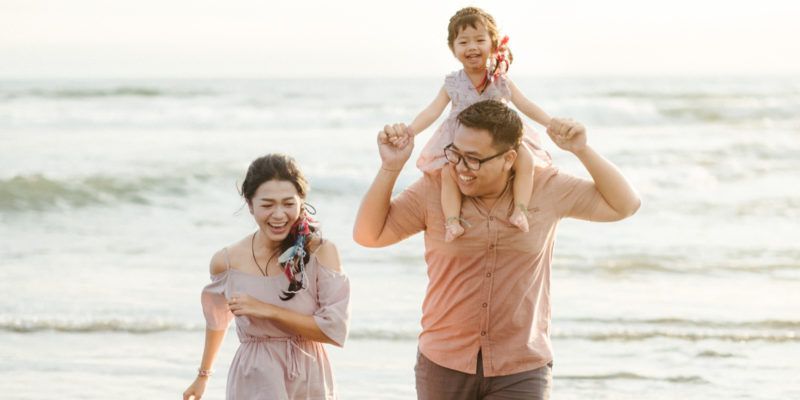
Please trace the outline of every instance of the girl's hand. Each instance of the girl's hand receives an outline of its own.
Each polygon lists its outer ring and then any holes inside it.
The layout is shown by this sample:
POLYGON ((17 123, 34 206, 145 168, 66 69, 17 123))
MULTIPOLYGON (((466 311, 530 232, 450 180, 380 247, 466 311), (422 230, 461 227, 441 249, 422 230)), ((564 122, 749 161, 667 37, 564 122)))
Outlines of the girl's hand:
POLYGON ((183 400, 200 400, 203 395, 205 390, 208 377, 204 377, 198 376, 192 384, 187 388, 183 394, 183 400))
POLYGON ((389 142, 394 146, 401 149, 405 147, 408 142, 409 138, 408 134, 405 136, 396 136, 389 138, 389 142))
POLYGON ((258 318, 269 318, 273 313, 275 306, 260 301, 246 294, 235 293, 228 302, 229 309, 236 316, 246 316, 258 318))
POLYGON ((410 127, 406 127, 405 132, 398 132, 396 131, 392 132, 385 129, 382 133, 382 141, 387 142, 399 149, 403 149, 408 144, 409 140, 413 139, 414 135, 410 127))
POLYGON ((584 126, 578 122, 570 119, 552 118, 547 128, 547 132, 553 142, 562 149, 574 153, 579 152, 586 148, 587 141, 586 130, 584 126))

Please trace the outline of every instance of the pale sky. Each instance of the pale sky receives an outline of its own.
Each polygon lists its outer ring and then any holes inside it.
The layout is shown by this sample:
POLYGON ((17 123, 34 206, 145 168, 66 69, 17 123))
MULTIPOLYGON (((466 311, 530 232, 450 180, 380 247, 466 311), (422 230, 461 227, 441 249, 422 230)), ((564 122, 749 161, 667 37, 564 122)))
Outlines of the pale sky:
POLYGON ((771 0, 749 1, 669 0, 660 2, 627 0, 585 1, 478 1, 471 2, 426 0, 378 1, 223 0, 0 0, 0 79, 51 78, 255 78, 352 76, 438 76, 460 67, 445 44, 449 17, 462 6, 476 5, 493 14, 503 32, 510 36, 515 59, 512 71, 516 76, 596 75, 800 75, 800 2, 771 0))

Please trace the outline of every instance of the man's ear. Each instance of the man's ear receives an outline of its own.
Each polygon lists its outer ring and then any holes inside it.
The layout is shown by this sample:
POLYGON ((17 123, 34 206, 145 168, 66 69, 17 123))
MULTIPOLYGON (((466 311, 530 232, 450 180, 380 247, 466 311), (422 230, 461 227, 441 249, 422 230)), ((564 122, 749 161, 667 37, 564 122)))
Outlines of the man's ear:
POLYGON ((513 166, 518 156, 518 154, 516 150, 512 149, 513 150, 510 150, 503 156, 504 160, 504 165, 503 167, 505 171, 510 171, 513 166))

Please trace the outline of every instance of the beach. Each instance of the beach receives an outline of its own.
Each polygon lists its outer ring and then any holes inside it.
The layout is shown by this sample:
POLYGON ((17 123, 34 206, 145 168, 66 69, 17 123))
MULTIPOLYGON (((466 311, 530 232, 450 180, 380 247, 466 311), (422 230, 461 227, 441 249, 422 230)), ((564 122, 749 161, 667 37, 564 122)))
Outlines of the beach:
MULTIPOLYGON (((344 349, 328 347, 341 399, 414 399, 414 365, 422 301, 427 283, 421 234, 387 249, 366 249, 351 241, 352 224, 361 198, 380 164, 374 137, 385 123, 408 122, 435 96, 441 78, 386 79, 174 80, 75 80, 0 81, 0 366, 0 397, 7 399, 176 399, 195 377, 202 351, 204 324, 199 301, 201 288, 209 282, 208 261, 214 252, 256 230, 237 189, 251 160, 266 153, 283 152, 295 157, 312 184, 308 201, 315 206, 324 236, 336 244, 352 284, 352 330, 344 349)), ((551 114, 574 118, 587 125, 590 144, 620 167, 642 196, 643 206, 633 218, 612 225, 565 220, 558 227, 552 277, 554 380, 553 398, 563 399, 775 399, 800 398, 800 308, 800 113, 800 77, 712 78, 539 77, 515 79, 519 88, 551 114)), ((204 399, 224 399, 226 369, 239 342, 231 328, 220 353, 204 399)), ((545 138, 544 145, 562 171, 587 177, 578 161, 545 138)), ((399 178, 398 190, 414 182, 421 174, 410 161, 399 178)), ((417 137, 414 159, 434 128, 417 137)))

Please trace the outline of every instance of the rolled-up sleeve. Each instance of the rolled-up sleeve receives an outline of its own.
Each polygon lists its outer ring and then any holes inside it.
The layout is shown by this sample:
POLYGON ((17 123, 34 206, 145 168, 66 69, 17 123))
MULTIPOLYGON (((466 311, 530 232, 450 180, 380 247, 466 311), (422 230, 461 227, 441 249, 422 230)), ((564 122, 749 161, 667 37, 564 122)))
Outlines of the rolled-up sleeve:
POLYGON ((573 176, 556 170, 554 175, 550 179, 548 183, 550 193, 554 196, 556 206, 559 217, 569 217, 586 220, 590 220, 595 211, 604 199, 597 189, 593 181, 573 176))
POLYGON ((350 307, 349 301, 350 297, 350 281, 344 273, 333 271, 318 264, 317 281, 317 299, 319 306, 314 313, 314 317, 315 321, 324 334, 334 342, 338 347, 343 347, 347 337, 349 329, 350 307))
POLYGON ((201 295, 201 301, 203 312, 206 322, 206 327, 211 330, 226 330, 234 317, 229 308, 227 302, 225 295, 225 290, 228 277, 228 271, 211 276, 212 283, 203 288, 201 295))
POLYGON ((386 220, 386 226, 403 239, 426 229, 426 221, 427 199, 426 194, 431 188, 431 176, 426 174, 406 189, 391 201, 391 205, 386 220))

